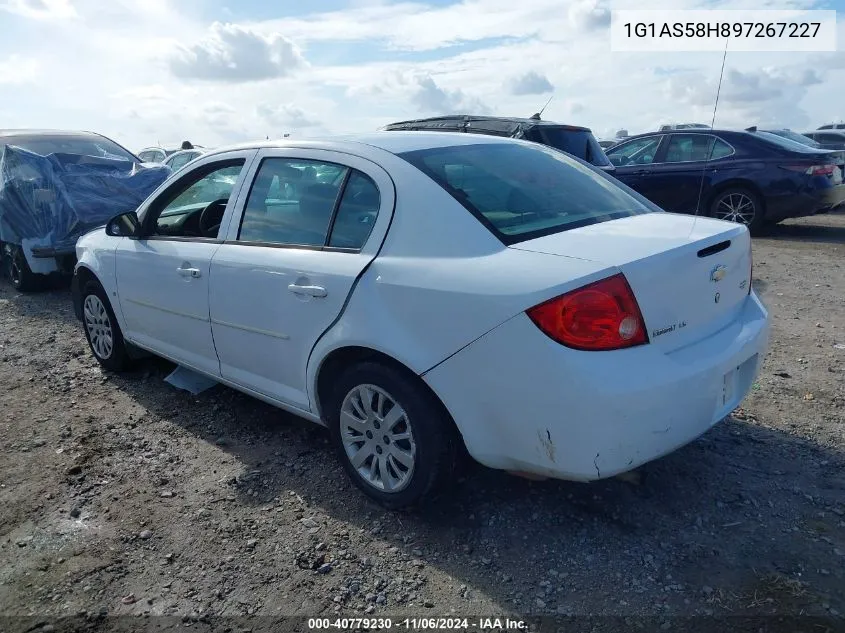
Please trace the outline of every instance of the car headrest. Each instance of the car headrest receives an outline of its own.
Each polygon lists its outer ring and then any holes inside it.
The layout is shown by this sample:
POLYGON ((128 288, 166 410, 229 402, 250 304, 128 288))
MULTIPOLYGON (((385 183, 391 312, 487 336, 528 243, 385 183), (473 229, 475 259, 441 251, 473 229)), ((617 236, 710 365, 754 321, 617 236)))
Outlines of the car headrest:
POLYGON ((302 191, 299 205, 300 213, 313 219, 325 219, 327 223, 332 212, 337 194, 337 188, 329 184, 321 183, 308 186, 302 191))

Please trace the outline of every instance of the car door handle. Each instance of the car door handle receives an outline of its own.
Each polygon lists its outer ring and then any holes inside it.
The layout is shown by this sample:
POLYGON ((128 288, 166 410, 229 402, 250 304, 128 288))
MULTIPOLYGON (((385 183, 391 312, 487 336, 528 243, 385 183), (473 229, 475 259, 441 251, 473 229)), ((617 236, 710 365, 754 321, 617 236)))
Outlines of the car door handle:
POLYGON ((297 295, 306 295, 321 298, 327 296, 327 291, 324 287, 312 285, 308 285, 290 284, 287 289, 297 295))
POLYGON ((201 278, 201 273, 200 269, 196 268, 188 267, 177 267, 177 271, 182 277, 201 278))
POLYGON ((652 173, 652 170, 648 169, 640 169, 633 172, 636 175, 643 175, 652 173))

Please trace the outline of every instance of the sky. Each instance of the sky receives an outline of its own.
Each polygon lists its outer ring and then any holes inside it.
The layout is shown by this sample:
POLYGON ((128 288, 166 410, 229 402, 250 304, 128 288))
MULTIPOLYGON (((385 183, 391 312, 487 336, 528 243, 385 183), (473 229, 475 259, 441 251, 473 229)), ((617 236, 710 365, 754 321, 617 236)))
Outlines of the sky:
MULTIPOLYGON (((591 128, 598 138, 612 138, 620 128, 635 133, 651 130, 663 123, 711 122, 722 62, 722 53, 611 53, 609 29, 611 8, 704 8, 837 9, 838 39, 845 47, 845 0, 457 0, 418 0, 394 2, 371 0, 0 0, 0 128, 35 127, 94 130, 136 150, 154 144, 177 144, 186 139, 208 146, 283 136, 308 137, 373 131, 392 121, 457 112, 530 117, 552 96, 542 118, 591 128)), ((717 127, 775 126, 803 130, 845 117, 845 53, 736 53, 728 53, 715 123, 717 127)))

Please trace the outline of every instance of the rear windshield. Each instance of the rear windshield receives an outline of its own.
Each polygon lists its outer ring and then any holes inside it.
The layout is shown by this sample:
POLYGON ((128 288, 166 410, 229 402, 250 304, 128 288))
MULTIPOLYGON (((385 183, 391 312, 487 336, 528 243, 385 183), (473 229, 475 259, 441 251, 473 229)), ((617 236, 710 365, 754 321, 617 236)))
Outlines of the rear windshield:
POLYGON ((434 180, 475 216, 505 244, 511 244, 583 226, 649 212, 654 210, 619 186, 612 178, 597 172, 560 152, 538 145, 510 143, 449 146, 406 152, 398 155, 434 180))
POLYGON ((812 139, 804 135, 788 130, 782 130, 772 131, 766 130, 761 132, 774 135, 785 138, 810 147, 821 148, 821 145, 812 139))
POLYGON ((563 127, 543 126, 536 126, 526 138, 537 141, 568 153, 597 166, 604 167, 612 165, 593 134, 588 130, 568 129, 563 127))
POLYGON ((77 136, 69 135, 52 136, 46 135, 20 136, 7 137, 3 143, 16 146, 43 156, 55 153, 77 154, 91 156, 116 158, 133 162, 138 159, 125 149, 105 137, 81 135, 77 136))
POLYGON ((821 151, 818 149, 775 134, 762 131, 752 133, 759 139, 768 143, 794 152, 818 154, 821 151))

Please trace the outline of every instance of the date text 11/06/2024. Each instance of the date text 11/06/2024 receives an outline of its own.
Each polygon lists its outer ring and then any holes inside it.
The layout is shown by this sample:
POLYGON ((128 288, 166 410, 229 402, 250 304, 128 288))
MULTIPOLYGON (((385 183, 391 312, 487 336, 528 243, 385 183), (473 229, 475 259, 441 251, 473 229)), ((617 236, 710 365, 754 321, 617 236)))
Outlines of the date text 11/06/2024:
POLYGON ((450 630, 465 631, 475 631, 489 633, 500 631, 528 631, 528 625, 522 620, 506 618, 468 618, 450 617, 446 618, 430 617, 393 619, 381 617, 375 618, 365 618, 309 618, 307 624, 309 630, 388 630, 393 629, 415 631, 446 631, 450 630))

